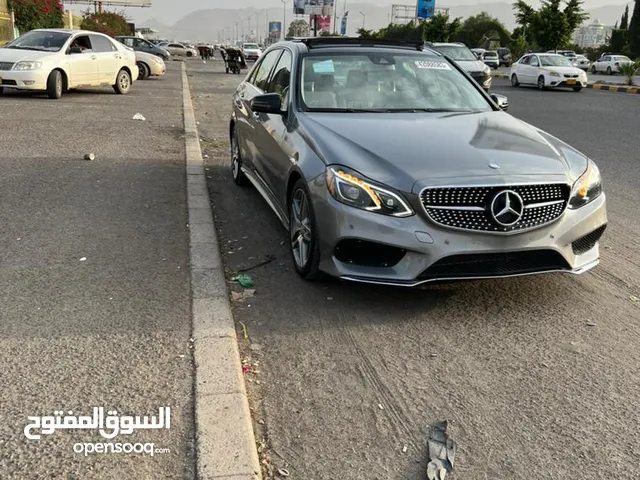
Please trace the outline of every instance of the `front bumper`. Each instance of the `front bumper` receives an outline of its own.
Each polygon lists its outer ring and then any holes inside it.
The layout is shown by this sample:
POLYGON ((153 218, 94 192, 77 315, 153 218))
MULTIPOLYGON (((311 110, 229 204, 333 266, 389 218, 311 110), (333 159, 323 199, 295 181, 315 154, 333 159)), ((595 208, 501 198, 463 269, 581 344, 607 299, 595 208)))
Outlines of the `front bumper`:
POLYGON ((577 210, 566 210, 557 221, 537 229, 511 235, 504 235, 455 230, 435 224, 427 219, 424 209, 407 218, 395 218, 353 208, 337 202, 328 192, 323 177, 309 183, 317 225, 321 255, 320 269, 329 275, 352 281, 411 287, 434 281, 498 278, 555 272, 580 274, 596 266, 599 260, 599 242, 585 243, 584 238, 607 225, 606 199, 604 194, 589 204, 577 210), (387 267, 370 263, 345 259, 340 246, 359 241, 366 249, 369 242, 403 252, 387 267), (498 257, 510 258, 516 263, 513 269, 505 268, 483 272, 478 269, 479 262, 498 257), (536 267, 535 262, 539 255, 556 258, 555 267, 549 263, 536 267), (531 257, 525 266, 523 256, 531 257), (471 261, 469 269, 463 262, 471 261))
POLYGON ((154 63, 152 63, 150 67, 151 69, 151 76, 163 76, 166 72, 166 65, 161 65, 154 63))
POLYGON ((47 79, 50 72, 40 69, 42 70, 18 71, 13 70, 5 71, 0 71, 0 86, 5 87, 24 90, 34 90, 41 91, 46 90, 47 79))
POLYGON ((546 75, 545 78, 545 86, 552 88, 573 88, 578 87, 587 88, 587 80, 579 78, 573 78, 557 77, 546 75))

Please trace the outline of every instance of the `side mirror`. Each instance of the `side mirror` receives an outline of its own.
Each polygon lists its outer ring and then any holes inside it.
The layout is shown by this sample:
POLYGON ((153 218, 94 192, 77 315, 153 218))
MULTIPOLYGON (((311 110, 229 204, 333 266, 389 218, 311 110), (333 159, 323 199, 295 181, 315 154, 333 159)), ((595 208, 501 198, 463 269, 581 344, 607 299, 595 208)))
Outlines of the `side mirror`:
POLYGON ((497 105, 500 109, 504 111, 508 110, 509 103, 507 97, 503 95, 492 93, 490 95, 492 99, 497 105))
POLYGON ((268 94, 258 95, 252 99, 250 103, 250 107, 253 112, 259 113, 281 114, 282 102, 282 97, 277 93, 270 93, 268 94))
POLYGON ((70 47, 69 52, 71 54, 80 54, 82 53, 82 49, 79 47, 70 47))

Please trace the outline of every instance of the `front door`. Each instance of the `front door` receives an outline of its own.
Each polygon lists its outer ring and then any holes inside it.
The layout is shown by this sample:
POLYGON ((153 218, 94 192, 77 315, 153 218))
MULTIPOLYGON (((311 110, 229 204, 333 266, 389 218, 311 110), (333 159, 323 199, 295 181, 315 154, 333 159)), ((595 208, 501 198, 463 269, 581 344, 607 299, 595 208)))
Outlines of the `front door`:
POLYGON ((97 55, 93 50, 92 44, 88 35, 78 35, 73 39, 67 52, 68 58, 69 87, 72 88, 83 86, 93 86, 98 84, 99 78, 97 55))
POLYGON ((90 35, 95 54, 97 55, 99 75, 99 85, 114 85, 115 83, 117 74, 121 66, 122 56, 111 40, 104 36, 100 35, 90 35))

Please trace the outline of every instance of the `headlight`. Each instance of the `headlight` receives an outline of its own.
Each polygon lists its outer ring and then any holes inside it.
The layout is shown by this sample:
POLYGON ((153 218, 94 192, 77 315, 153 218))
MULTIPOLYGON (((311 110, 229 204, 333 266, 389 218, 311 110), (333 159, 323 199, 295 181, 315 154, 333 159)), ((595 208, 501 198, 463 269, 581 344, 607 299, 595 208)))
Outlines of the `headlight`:
POLYGON ((18 62, 14 65, 13 70, 18 70, 22 71, 31 70, 36 70, 41 68, 42 67, 42 63, 41 62, 33 61, 21 61, 19 62, 18 62))
POLYGON ((490 75, 491 73, 491 68, 487 65, 485 65, 483 72, 486 75, 490 75))
POLYGON ((152 60, 155 63, 159 65, 162 65, 164 63, 162 59, 157 57, 153 57, 152 60))
POLYGON ((596 164, 589 159, 588 165, 586 170, 574 184, 572 188, 571 196, 569 202, 569 208, 576 209, 581 207, 589 203, 598 197, 603 191, 600 172, 596 164))
POLYGON ((558 77, 562 76, 557 72, 552 72, 554 71, 550 72, 549 71, 549 75, 553 77, 558 77))
POLYGON ((337 201, 356 208, 387 215, 398 217, 407 217, 415 214, 408 203, 397 194, 366 179, 356 172, 341 166, 328 166, 325 175, 328 190, 337 201))

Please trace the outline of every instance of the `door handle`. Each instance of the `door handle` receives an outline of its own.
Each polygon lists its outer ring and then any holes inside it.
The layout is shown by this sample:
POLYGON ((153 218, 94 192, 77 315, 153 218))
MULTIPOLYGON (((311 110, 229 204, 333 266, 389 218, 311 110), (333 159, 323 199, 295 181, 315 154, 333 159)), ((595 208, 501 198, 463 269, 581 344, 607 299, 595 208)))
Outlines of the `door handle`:
POLYGON ((114 58, 121 59, 121 56, 118 54, 113 55, 116 57, 114 58))
POLYGON ((95 60, 97 57, 96 55, 91 55, 91 59, 95 60))

